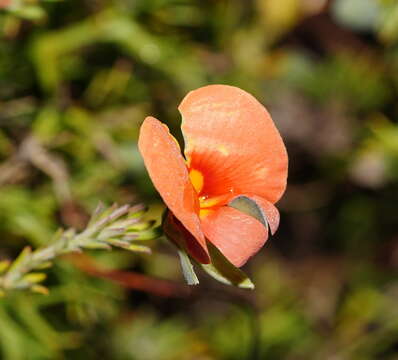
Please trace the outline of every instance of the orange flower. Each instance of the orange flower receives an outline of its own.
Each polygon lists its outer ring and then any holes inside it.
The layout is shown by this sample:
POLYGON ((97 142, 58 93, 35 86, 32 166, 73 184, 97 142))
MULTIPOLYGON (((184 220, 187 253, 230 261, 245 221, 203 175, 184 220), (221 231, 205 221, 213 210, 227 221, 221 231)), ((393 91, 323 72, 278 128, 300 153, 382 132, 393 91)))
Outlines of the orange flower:
POLYGON ((238 88, 224 85, 211 85, 189 92, 178 108, 182 116, 182 130, 185 142, 184 158, 176 141, 166 126, 153 117, 147 117, 141 127, 138 145, 151 179, 170 211, 166 219, 165 233, 172 226, 179 231, 179 239, 173 239, 187 250, 190 255, 198 261, 205 264, 211 261, 207 247, 207 240, 214 244, 229 261, 239 268, 263 246, 268 237, 268 227, 273 235, 279 224, 279 212, 273 204, 278 201, 284 192, 286 185, 288 160, 284 144, 268 112, 253 96, 238 88), (242 197, 251 198, 267 222, 263 223, 253 217, 230 206, 233 201, 242 197))

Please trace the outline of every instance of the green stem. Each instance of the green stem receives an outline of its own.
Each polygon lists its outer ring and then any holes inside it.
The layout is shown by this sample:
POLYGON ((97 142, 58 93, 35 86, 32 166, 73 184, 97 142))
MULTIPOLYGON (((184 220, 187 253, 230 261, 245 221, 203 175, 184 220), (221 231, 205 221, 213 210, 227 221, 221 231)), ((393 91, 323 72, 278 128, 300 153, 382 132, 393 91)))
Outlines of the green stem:
POLYGON ((79 233, 75 233, 73 229, 58 232, 54 237, 50 244, 32 252, 31 247, 25 247, 13 262, 3 270, 3 275, 0 275, 0 295, 5 295, 8 291, 18 289, 29 289, 39 292, 46 292, 47 288, 37 284, 46 278, 45 273, 35 272, 51 265, 52 261, 58 257, 67 253, 80 252, 84 249, 111 249, 111 246, 117 246, 125 249, 134 250, 138 246, 131 243, 137 241, 150 239, 159 236, 157 229, 151 229, 152 222, 142 220, 143 211, 143 207, 131 207, 127 205, 118 208, 115 206, 105 210, 102 205, 97 208, 88 224, 86 229, 79 233))

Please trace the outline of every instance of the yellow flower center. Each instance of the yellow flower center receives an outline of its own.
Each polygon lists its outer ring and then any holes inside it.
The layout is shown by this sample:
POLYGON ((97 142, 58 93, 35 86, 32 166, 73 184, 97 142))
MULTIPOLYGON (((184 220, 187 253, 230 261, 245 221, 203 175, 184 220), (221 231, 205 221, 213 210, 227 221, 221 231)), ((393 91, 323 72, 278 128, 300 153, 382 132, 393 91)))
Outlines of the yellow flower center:
POLYGON ((214 196, 209 196, 205 194, 201 194, 204 186, 204 177, 201 171, 192 168, 189 172, 189 176, 192 184, 198 195, 200 211, 199 212, 199 216, 202 218, 214 212, 214 207, 220 204, 225 201, 228 194, 224 195, 214 196))
POLYGON ((203 188, 204 183, 204 179, 203 174, 199 171, 195 169, 191 169, 189 173, 189 176, 192 184, 197 193, 199 194, 203 188))

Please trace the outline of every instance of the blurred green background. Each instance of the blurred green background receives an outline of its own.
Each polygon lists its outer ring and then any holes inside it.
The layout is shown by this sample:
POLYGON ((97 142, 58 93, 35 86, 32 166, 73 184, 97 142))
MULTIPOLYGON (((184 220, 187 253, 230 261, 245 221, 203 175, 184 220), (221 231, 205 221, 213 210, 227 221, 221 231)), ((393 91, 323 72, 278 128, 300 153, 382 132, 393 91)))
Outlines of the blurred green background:
MULTIPOLYGON (((280 230, 245 268, 256 283, 256 291, 246 291, 224 286, 200 272, 201 284, 191 291, 163 297, 119 286, 107 280, 85 275, 66 260, 59 260, 46 281, 51 290, 49 296, 19 292, 0 300, 0 358, 7 360, 32 359, 114 359, 118 360, 299 359, 375 359, 398 360, 398 4, 397 0, 67 0, 61 1, 1 0, 0 19, 0 258, 14 258, 27 243, 35 247, 45 244, 59 226, 81 229, 98 201, 125 203, 143 202, 151 206, 150 216, 159 219, 163 207, 147 176, 136 147, 139 125, 150 114, 167 123, 180 140, 178 104, 189 90, 212 83, 236 85, 254 94, 269 109, 286 143, 291 162, 287 193, 278 204, 281 214, 280 230)), ((153 242, 153 255, 140 255, 119 251, 89 253, 103 266, 131 271, 184 283, 174 247, 163 240, 153 242)))

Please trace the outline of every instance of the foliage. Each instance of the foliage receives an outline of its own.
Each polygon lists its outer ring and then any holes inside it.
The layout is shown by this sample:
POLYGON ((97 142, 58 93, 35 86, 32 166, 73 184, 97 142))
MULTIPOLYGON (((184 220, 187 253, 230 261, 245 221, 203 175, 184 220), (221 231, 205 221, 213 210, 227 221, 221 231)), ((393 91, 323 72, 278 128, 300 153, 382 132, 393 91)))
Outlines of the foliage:
POLYGON ((151 229, 152 222, 141 220, 142 206, 130 207, 126 205, 121 207, 113 206, 106 210, 101 203, 95 211, 84 231, 77 234, 73 228, 66 231, 60 229, 48 244, 32 252, 31 247, 25 247, 13 262, 6 260, 0 262, 0 296, 4 296, 8 290, 29 289, 34 292, 48 294, 48 289, 40 284, 46 277, 45 273, 36 272, 52 266, 55 258, 69 253, 80 252, 84 249, 97 249, 110 250, 112 246, 139 252, 150 252, 150 248, 136 242, 144 240, 150 240, 159 236, 158 231, 151 229))

